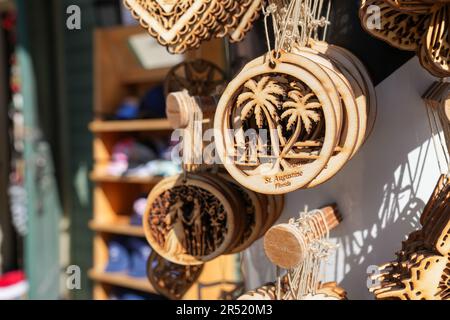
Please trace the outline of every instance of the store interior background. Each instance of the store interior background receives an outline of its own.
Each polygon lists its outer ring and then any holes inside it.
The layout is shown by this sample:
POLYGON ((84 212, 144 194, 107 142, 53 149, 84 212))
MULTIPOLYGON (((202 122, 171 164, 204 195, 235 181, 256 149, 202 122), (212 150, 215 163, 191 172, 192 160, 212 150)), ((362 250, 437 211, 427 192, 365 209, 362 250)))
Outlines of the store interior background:
MULTIPOLYGON (((0 100, 0 228, 0 274, 21 267, 42 282, 30 284, 33 298, 88 299, 92 297, 92 284, 86 273, 92 266, 92 233, 87 226, 92 217, 92 185, 88 177, 92 167, 92 135, 87 128, 93 117, 93 32, 94 28, 120 25, 123 19, 119 0, 53 0, 49 1, 17 0, 16 5, 19 55, 28 63, 27 83, 35 87, 36 95, 24 102, 36 106, 37 122, 42 134, 32 133, 33 138, 42 142, 51 152, 51 157, 45 158, 45 168, 55 181, 34 189, 29 215, 31 226, 25 239, 17 235, 12 225, 5 190, 9 179, 4 169, 8 158, 5 148, 7 132, 5 132, 7 97, 1 90, 8 85, 4 70, 8 64, 4 43, 0 47, 0 100), (66 8, 74 3, 82 9, 82 30, 69 30, 65 27, 67 15, 66 8), (77 264, 82 270, 81 290, 66 290, 66 267, 77 264), (39 213, 36 207, 50 205, 52 211, 39 213), (47 204, 39 204, 44 197, 47 204)), ((285 222, 299 213, 306 206, 312 209, 336 202, 344 218, 343 223, 331 235, 340 246, 334 258, 329 260, 326 280, 339 282, 348 292, 350 299, 373 299, 367 288, 367 267, 392 260, 406 234, 418 227, 418 218, 434 187, 439 172, 428 125, 426 111, 421 96, 434 81, 420 66, 418 60, 411 55, 394 49, 364 33, 359 25, 357 13, 358 0, 352 0, 333 11, 329 42, 349 48, 365 62, 376 83, 379 102, 377 120, 374 131, 358 155, 334 179, 323 186, 312 190, 300 191, 287 195, 287 204, 281 221, 285 222)), ((251 289, 274 279, 275 269, 265 258, 262 243, 258 242, 243 254, 247 287, 251 289)), ((230 73, 236 73, 244 62, 262 53, 266 50, 263 26, 261 21, 242 44, 231 46, 230 73)), ((2 14, 10 6, 3 0, 1 5, 2 14)))

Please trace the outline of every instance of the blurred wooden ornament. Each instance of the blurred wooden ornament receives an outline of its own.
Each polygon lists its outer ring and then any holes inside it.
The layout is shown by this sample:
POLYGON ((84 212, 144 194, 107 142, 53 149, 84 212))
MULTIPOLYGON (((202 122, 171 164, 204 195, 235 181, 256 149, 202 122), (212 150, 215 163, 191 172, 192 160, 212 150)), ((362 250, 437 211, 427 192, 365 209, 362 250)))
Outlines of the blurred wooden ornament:
POLYGON ((214 64, 208 61, 200 59, 184 62, 172 68, 167 75, 164 85, 164 89, 166 97, 171 93, 186 90, 192 96, 211 96, 216 94, 219 87, 221 87, 225 82, 225 75, 224 71, 214 64))
POLYGON ((148 260, 147 265, 147 272, 148 278, 154 289, 160 294, 172 300, 180 300, 194 284, 197 281, 201 274, 203 269, 203 265, 193 266, 186 266, 175 264, 163 258, 153 251, 148 260))

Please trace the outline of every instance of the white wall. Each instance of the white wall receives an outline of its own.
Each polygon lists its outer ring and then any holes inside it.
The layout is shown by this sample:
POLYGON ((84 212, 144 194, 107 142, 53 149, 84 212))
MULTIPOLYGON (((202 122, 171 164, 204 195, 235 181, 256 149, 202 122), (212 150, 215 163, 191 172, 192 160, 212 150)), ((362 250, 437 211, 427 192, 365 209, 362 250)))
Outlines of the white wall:
MULTIPOLYGON (((281 222, 287 222, 290 217, 297 216, 306 204, 312 209, 336 202, 344 218, 343 222, 332 234, 333 238, 340 246, 335 255, 327 265, 326 281, 338 281, 348 292, 350 299, 374 299, 368 291, 366 283, 368 266, 391 261, 408 233, 419 226, 418 218, 436 184, 439 174, 436 157, 432 142, 425 107, 420 97, 433 82, 433 78, 421 68, 417 58, 413 58, 377 87, 378 99, 378 116, 374 131, 357 156, 333 180, 318 188, 311 190, 303 190, 287 195, 287 203, 281 222)), ((245 253, 245 264, 249 288, 253 288, 275 279, 274 269, 265 256, 261 240, 245 253)))

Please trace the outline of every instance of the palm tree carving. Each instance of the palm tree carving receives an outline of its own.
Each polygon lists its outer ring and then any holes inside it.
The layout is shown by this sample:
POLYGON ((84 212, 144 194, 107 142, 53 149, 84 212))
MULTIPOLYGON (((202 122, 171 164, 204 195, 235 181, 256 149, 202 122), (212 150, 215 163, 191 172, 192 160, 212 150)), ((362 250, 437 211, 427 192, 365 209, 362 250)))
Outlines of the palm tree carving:
MULTIPOLYGON (((279 118, 277 111, 281 103, 279 97, 285 95, 285 90, 275 81, 268 76, 264 76, 258 81, 251 79, 246 82, 244 86, 245 89, 250 90, 240 94, 237 99, 238 114, 240 115, 239 122, 245 121, 253 114, 257 125, 259 129, 263 128, 265 119, 267 123, 272 144, 272 151, 277 159, 277 161, 270 170, 278 170, 280 161, 279 162, 280 148, 277 133, 279 118)), ((237 140, 243 142, 245 139, 237 137, 237 140)), ((262 168, 262 170, 268 170, 267 166, 262 168)))
POLYGON ((282 96, 284 92, 283 88, 267 76, 266 76, 257 82, 251 79, 246 82, 244 87, 251 91, 240 94, 237 100, 237 107, 242 107, 241 116, 241 120, 246 120, 253 112, 257 124, 259 128, 263 128, 264 119, 263 112, 270 126, 271 119, 278 119, 277 109, 280 102, 278 96, 282 96))
MULTIPOLYGON (((248 170, 246 174, 271 174, 292 168, 291 164, 286 159, 289 153, 296 144, 303 133, 311 134, 315 123, 321 122, 321 113, 318 111, 322 106, 314 93, 309 93, 308 89, 300 83, 281 77, 262 76, 256 79, 250 79, 244 84, 242 92, 237 96, 235 108, 232 115, 233 126, 236 130, 234 139, 238 150, 244 150, 244 153, 238 153, 239 162, 245 165, 254 164, 258 166, 255 170, 248 170), (245 123, 250 118, 254 119, 259 129, 268 128, 270 137, 270 144, 258 140, 256 148, 250 149, 244 133, 245 123), (248 149, 256 153, 256 161, 248 161, 248 149), (266 156, 266 143, 271 149, 271 154, 266 156), (287 131, 293 132, 288 140, 285 136, 287 131), (283 120, 288 119, 285 129, 283 120), (269 159, 265 164, 262 159, 269 159)), ((304 155, 289 155, 299 159, 304 155)))
POLYGON ((299 90, 293 90, 288 93, 290 100, 283 103, 282 108, 285 109, 280 119, 284 119, 288 118, 287 130, 292 131, 294 125, 296 125, 294 133, 287 143, 283 150, 282 156, 286 155, 291 149, 297 141, 303 128, 304 128, 307 133, 310 134, 313 126, 313 122, 316 123, 320 121, 321 117, 319 113, 314 110, 321 108, 321 104, 317 101, 309 102, 316 95, 312 93, 304 95, 299 90))

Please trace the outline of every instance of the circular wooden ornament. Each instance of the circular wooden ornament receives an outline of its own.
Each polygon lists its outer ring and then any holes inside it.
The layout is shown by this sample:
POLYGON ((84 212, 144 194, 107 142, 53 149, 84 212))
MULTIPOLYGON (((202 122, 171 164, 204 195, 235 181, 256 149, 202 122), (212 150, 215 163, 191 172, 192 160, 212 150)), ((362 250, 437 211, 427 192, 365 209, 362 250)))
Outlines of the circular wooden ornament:
POLYGON ((171 93, 186 90, 192 96, 207 96, 215 94, 218 87, 225 83, 225 72, 215 64, 206 60, 200 59, 190 61, 181 63, 172 68, 167 75, 164 85, 164 89, 166 97, 171 93))
POLYGON ((278 61, 273 66, 268 61, 258 66, 245 70, 230 83, 220 99, 215 119, 215 140, 218 153, 228 172, 240 183, 249 189, 258 192, 268 194, 282 194, 296 190, 306 185, 320 173, 332 155, 336 138, 336 119, 334 109, 327 91, 316 77, 306 70, 290 64, 278 61), (317 155, 291 153, 292 148, 297 141, 294 134, 290 137, 290 141, 282 148, 276 142, 269 147, 273 150, 272 155, 265 159, 258 156, 258 163, 249 169, 237 164, 238 151, 234 142, 233 131, 230 136, 230 129, 234 129, 231 118, 236 107, 236 101, 245 97, 251 97, 252 93, 242 91, 247 87, 253 87, 253 101, 247 102, 246 107, 242 107, 242 112, 247 111, 251 103, 255 107, 253 112, 259 116, 251 118, 257 122, 256 126, 260 128, 265 124, 273 141, 279 142, 278 137, 280 128, 277 122, 279 115, 274 114, 279 106, 273 106, 278 103, 285 105, 288 93, 286 89, 281 89, 275 82, 279 80, 292 84, 301 83, 311 90, 317 99, 319 107, 323 110, 323 116, 326 126, 323 145, 317 155), (288 162, 304 158, 309 160, 294 167, 288 162), (266 99, 260 100, 259 94, 265 95, 266 99), (258 105, 259 101, 263 102, 263 109, 258 105), (285 101, 280 101, 280 97, 285 101))
POLYGON ((272 263, 279 267, 286 269, 293 269, 299 266, 304 259, 304 254, 306 246, 304 239, 298 231, 295 226, 288 224, 281 224, 271 228, 266 234, 264 238, 264 249, 267 256, 272 263))
POLYGON ((166 259, 174 263, 184 265, 198 265, 211 260, 223 254, 234 241, 236 234, 236 222, 233 213, 233 206, 228 199, 223 195, 223 191, 199 178, 190 174, 185 178, 181 175, 165 179, 155 186, 149 195, 146 209, 143 220, 143 224, 146 237, 153 250, 166 259))
POLYGON ((194 284, 200 276, 203 270, 203 265, 190 266, 186 266, 175 264, 163 258, 153 251, 147 262, 147 276, 149 281, 155 290, 160 294, 172 300, 180 300, 194 284))

